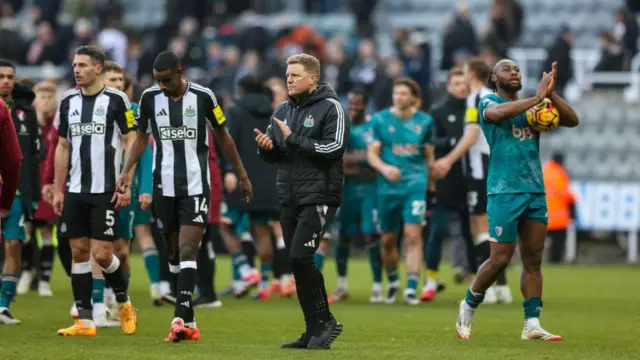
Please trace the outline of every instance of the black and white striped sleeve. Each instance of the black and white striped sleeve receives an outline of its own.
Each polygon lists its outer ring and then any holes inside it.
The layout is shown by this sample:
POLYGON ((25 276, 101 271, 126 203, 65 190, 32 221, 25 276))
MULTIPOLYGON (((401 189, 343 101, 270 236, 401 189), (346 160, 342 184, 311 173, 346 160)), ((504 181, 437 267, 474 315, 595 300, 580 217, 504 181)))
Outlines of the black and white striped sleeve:
POLYGON ((119 129, 121 134, 126 134, 135 129, 135 121, 133 112, 131 104, 126 94, 118 90, 110 88, 107 88, 106 92, 114 99, 115 107, 115 121, 119 129))
POLYGON ((293 133, 287 138, 286 142, 288 146, 303 155, 315 158, 333 161, 341 158, 347 146, 347 141, 349 134, 349 121, 342 106, 338 100, 330 98, 324 99, 330 102, 331 104, 323 117, 323 123, 322 138, 318 140, 309 138, 293 133))
POLYGON ((136 126, 139 132, 148 134, 152 134, 150 123, 150 117, 154 114, 152 101, 153 97, 150 92, 160 89, 155 85, 153 87, 146 89, 142 94, 139 102, 137 111, 135 115, 136 126))

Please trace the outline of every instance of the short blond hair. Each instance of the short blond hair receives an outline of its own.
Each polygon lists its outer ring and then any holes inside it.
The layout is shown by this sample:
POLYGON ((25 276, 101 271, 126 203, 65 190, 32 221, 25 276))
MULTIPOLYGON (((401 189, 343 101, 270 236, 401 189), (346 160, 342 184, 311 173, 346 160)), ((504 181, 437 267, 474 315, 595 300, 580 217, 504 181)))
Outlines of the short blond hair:
POLYGON ((286 63, 289 65, 294 64, 298 64, 302 65, 305 71, 309 73, 317 75, 319 78, 321 66, 319 60, 315 57, 305 53, 297 54, 292 56, 287 59, 286 63))
POLYGON ((46 80, 47 81, 42 81, 37 83, 33 88, 35 93, 39 93, 46 92, 50 93, 55 94, 57 90, 56 84, 52 81, 46 80))

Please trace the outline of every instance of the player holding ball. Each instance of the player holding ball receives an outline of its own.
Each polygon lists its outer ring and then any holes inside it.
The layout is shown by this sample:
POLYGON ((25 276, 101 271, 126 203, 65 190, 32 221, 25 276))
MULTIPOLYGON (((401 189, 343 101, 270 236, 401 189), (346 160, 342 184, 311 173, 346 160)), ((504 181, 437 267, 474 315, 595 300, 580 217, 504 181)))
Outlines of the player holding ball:
MULTIPOLYGON (((490 146, 490 156, 487 186, 488 203, 487 209, 491 247, 490 258, 482 264, 473 283, 467 291, 466 298, 461 302, 456 327, 458 338, 469 340, 474 312, 483 301, 485 292, 495 280, 498 273, 507 266, 513 255, 518 238, 522 265, 521 288, 524 299, 523 303, 525 322, 521 336, 523 340, 537 339, 548 341, 561 341, 562 336, 549 333, 541 327, 539 318, 542 307, 542 281, 541 264, 547 229, 547 206, 539 150, 540 131, 546 127, 538 124, 539 119, 548 119, 548 116, 527 116, 527 112, 548 98, 555 106, 559 116, 558 125, 568 127, 578 126, 579 120, 573 108, 554 91, 557 72, 557 63, 553 62, 551 72, 544 73, 534 96, 520 100, 517 93, 522 89, 520 68, 514 61, 506 59, 497 62, 490 75, 488 84, 495 92, 482 97, 478 108, 480 124, 490 146)), ((536 115, 541 111, 547 111, 544 106, 531 114, 536 115)))

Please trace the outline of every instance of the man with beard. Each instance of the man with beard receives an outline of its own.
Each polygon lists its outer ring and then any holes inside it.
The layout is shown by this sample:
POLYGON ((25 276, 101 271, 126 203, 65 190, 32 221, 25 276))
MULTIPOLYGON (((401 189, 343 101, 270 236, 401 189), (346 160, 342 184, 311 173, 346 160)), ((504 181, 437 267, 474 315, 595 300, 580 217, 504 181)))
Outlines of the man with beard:
POLYGON ((541 265, 548 223, 546 198, 539 152, 540 134, 527 125, 526 111, 540 103, 546 98, 551 100, 560 114, 560 126, 573 127, 579 123, 576 113, 568 103, 554 92, 557 64, 553 63, 551 73, 544 73, 534 96, 520 100, 517 94, 522 87, 520 67, 512 60, 505 59, 498 62, 489 76, 489 85, 495 92, 483 97, 478 108, 479 122, 486 137, 492 155, 489 159, 487 185, 487 210, 491 251, 489 259, 483 263, 460 305, 456 328, 459 339, 471 338, 471 326, 475 310, 483 301, 486 291, 495 280, 499 272, 507 266, 514 254, 517 239, 522 263, 521 290, 524 298, 523 305, 525 322, 520 339, 527 340, 561 341, 563 336, 552 334, 542 328, 539 319, 542 308, 542 278, 541 265))

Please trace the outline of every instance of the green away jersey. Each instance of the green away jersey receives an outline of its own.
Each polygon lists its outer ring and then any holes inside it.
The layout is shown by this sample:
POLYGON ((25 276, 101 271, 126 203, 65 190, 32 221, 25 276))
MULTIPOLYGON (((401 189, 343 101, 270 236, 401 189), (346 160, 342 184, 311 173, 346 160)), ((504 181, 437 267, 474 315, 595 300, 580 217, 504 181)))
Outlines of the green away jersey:
POLYGON ((426 192, 429 175, 426 163, 425 144, 433 144, 434 122, 431 116, 418 110, 411 119, 400 119, 388 108, 373 115, 371 120, 372 134, 372 141, 381 141, 381 158, 384 163, 400 168, 401 180, 397 182, 390 182, 381 175, 378 176, 377 185, 378 193, 387 194, 403 194, 417 192, 426 192))
POLYGON ((500 97, 496 94, 488 94, 481 99, 478 109, 481 127, 490 147, 490 156, 487 185, 487 191, 488 195, 511 193, 541 193, 545 192, 539 152, 539 133, 534 131, 528 126, 525 112, 510 119, 497 122, 486 121, 484 117, 484 110, 492 104, 500 104, 510 101, 500 97))
MULTIPOLYGON (((365 154, 367 146, 371 139, 372 134, 371 123, 369 121, 358 125, 351 123, 348 147, 346 151, 350 153, 360 153, 365 154)), ((375 196, 375 180, 361 178, 350 176, 346 176, 345 179, 344 191, 343 192, 345 197, 371 195, 375 196)), ((360 165, 362 167, 369 168, 366 158, 360 165)))

